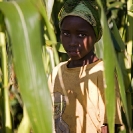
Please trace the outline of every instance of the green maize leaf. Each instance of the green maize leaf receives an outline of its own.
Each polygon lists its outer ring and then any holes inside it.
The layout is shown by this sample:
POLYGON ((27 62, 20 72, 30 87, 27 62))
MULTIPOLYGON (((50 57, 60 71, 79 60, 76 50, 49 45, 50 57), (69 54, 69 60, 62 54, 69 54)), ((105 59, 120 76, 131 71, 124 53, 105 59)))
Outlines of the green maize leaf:
MULTIPOLYGON (((103 58, 105 67, 105 76, 107 88, 105 92, 106 94, 107 112, 107 117, 109 125, 109 129, 110 133, 114 133, 114 121, 113 119, 115 114, 114 109, 116 109, 112 106, 114 106, 114 98, 115 100, 114 91, 114 81, 113 76, 115 69, 116 68, 118 80, 119 85, 120 89, 120 93, 122 98, 122 101, 126 115, 128 122, 130 128, 130 126, 128 114, 126 102, 125 89, 123 78, 123 76, 118 62, 116 56, 113 46, 113 44, 110 33, 107 22, 106 17, 104 13, 104 11, 100 2, 99 2, 101 9, 101 22, 103 27, 103 36, 104 50, 104 54, 103 58), (109 102, 110 101, 112 102, 109 102)), ((120 37, 117 31, 114 36, 116 36, 118 40, 119 40, 121 44, 120 46, 119 44, 120 51, 123 51, 124 49, 124 45, 122 41, 123 40, 120 40, 120 37)), ((118 41, 117 44, 118 46, 118 41)))
POLYGON ((57 50, 58 51, 62 53, 66 53, 66 52, 63 46, 60 42, 54 42, 49 40, 45 40, 47 46, 51 46, 55 45, 57 50))
MULTIPOLYGON (((130 87, 131 89, 130 84, 130 77, 128 76, 128 72, 127 70, 129 69, 129 65, 127 64, 131 64, 128 61, 127 57, 125 55, 125 46, 123 41, 122 40, 116 25, 115 22, 116 21, 113 21, 113 25, 112 32, 118 44, 121 49, 122 50, 118 52, 117 55, 119 63, 118 65, 118 62, 116 62, 116 67, 118 74, 118 80, 121 87, 120 88, 120 92, 123 104, 124 109, 125 111, 126 117, 128 124, 129 128, 131 124, 130 125, 128 111, 127 107, 126 96, 125 91, 127 91, 130 87), (122 65, 119 65, 120 63, 122 65)), ((128 106, 129 108, 129 105, 128 106)))
POLYGON ((122 50, 118 43, 117 42, 112 32, 111 31, 111 36, 114 46, 114 47, 117 52, 121 52, 122 50))
MULTIPOLYGON (((57 42, 56 39, 55 32, 54 34, 54 29, 52 25, 48 19, 47 16, 46 10, 43 5, 41 1, 38 1, 37 4, 36 3, 38 9, 40 13, 43 17, 45 19, 45 23, 46 27, 45 26, 46 29, 45 30, 47 33, 48 39, 46 40, 49 40, 53 42, 57 42)), ((52 47, 54 55, 54 57, 56 65, 60 62, 59 61, 58 54, 54 43, 52 46, 52 47)))
POLYGON ((102 39, 95 44, 95 49, 97 57, 103 59, 103 44, 102 39))
POLYGON ((46 8, 49 21, 50 20, 53 7, 54 1, 55 0, 44 0, 46 4, 46 8))
POLYGON ((14 1, 10 2, 1 2, 0 4, 0 8, 2 11, 5 17, 5 21, 7 29, 12 46, 15 69, 20 89, 20 92, 28 113, 28 114, 32 128, 34 133, 52 133, 52 102, 51 98, 50 93, 47 86, 47 80, 46 75, 44 69, 42 58, 42 48, 43 40, 42 42, 43 37, 41 31, 43 27, 41 25, 41 16, 38 12, 34 5, 29 1, 19 1, 18 3, 14 1))
POLYGON ((58 42, 51 41, 49 40, 45 40, 46 47, 47 46, 57 45, 58 42))
POLYGON ((24 105, 23 111, 24 113, 23 112, 24 115, 22 120, 18 128, 18 131, 16 132, 21 133, 30 133, 31 128, 30 130, 31 127, 29 118, 25 107, 24 105))
POLYGON ((111 8, 118 9, 119 9, 123 7, 124 3, 122 2, 117 2, 119 1, 115 2, 109 5, 108 8, 109 9, 113 9, 111 8))
MULTIPOLYGON (((108 3, 117 1, 115 0, 106 0, 108 3)), ((101 0, 101 1, 102 1, 103 0, 101 0)))
POLYGON ((121 38, 121 37, 117 28, 116 25, 115 21, 113 19, 113 27, 112 32, 115 38, 117 38, 117 41, 120 48, 120 51, 124 51, 125 49, 125 45, 121 38))
POLYGON ((56 47, 58 51, 62 53, 66 53, 66 52, 62 44, 60 43, 58 43, 56 47))
POLYGON ((109 19, 113 18, 118 19, 119 16, 120 18, 119 13, 122 9, 126 7, 125 3, 121 2, 118 2, 116 1, 110 4, 108 4, 108 8, 106 9, 108 9, 108 13, 111 12, 111 18, 109 19))
MULTIPOLYGON (((117 61, 116 62, 116 68, 118 76, 118 80, 119 84, 120 88, 119 86, 120 90, 120 93, 122 101, 123 106, 125 113, 128 125, 129 128, 131 128, 130 125, 131 125, 129 121, 129 116, 128 112, 127 103, 125 91, 125 87, 123 77, 120 66, 119 65, 117 61)), ((129 107, 129 106, 128 105, 128 107, 129 107)))
POLYGON ((113 24, 112 33, 114 37, 114 38, 116 41, 116 42, 120 49, 118 50, 120 51, 117 50, 118 53, 117 53, 119 64, 121 64, 121 66, 119 67, 121 67, 124 79, 125 85, 127 88, 125 89, 129 89, 130 83, 130 79, 129 78, 127 69, 129 69, 128 63, 129 65, 129 63, 126 56, 125 55, 125 45, 123 41, 122 40, 116 25, 114 20, 113 19, 113 24))
POLYGON ((43 46, 43 54, 42 52, 43 58, 43 62, 46 74, 47 74, 47 76, 50 74, 55 66, 54 57, 54 55, 51 47, 45 46, 43 46))
MULTIPOLYGON (((5 123, 4 114, 4 96, 3 98, 4 94, 4 90, 1 86, 0 91, 0 124, 5 123)), ((1 127, 0 132, 5 132, 5 128, 1 127)), ((3 82, 0 83, 1 85, 2 83, 3 82)))
POLYGON ((45 22, 45 27, 44 27, 45 29, 46 27, 45 32, 47 32, 48 36, 47 34, 48 37, 48 41, 49 40, 56 42, 56 37, 54 31, 54 29, 51 23, 48 18, 47 13, 47 12, 46 8, 41 0, 37 1, 36 0, 32 0, 35 5, 40 13, 43 17, 45 20, 44 24, 45 22))
POLYGON ((2 72, 2 84, 3 88, 2 86, 3 92, 3 102, 2 100, 3 106, 3 110, 2 114, 3 116, 2 115, 3 119, 2 128, 3 132, 10 133, 12 133, 12 127, 11 120, 10 109, 9 102, 8 91, 9 87, 7 86, 9 86, 8 82, 8 78, 7 63, 7 58, 6 49, 5 34, 2 32, 0 32, 0 44, 2 53, 0 54, 2 54, 1 57, 1 62, 2 66, 1 64, 2 72))
POLYGON ((133 6, 132 4, 129 10, 131 12, 133 12, 133 6))
MULTIPOLYGON (((114 74, 116 68, 117 73, 118 81, 120 88, 120 92, 123 99, 122 100, 123 104, 124 102, 124 108, 126 111, 126 116, 127 114, 127 113, 125 93, 124 90, 125 92, 123 77, 122 73, 117 60, 115 51, 114 49, 112 40, 109 28, 108 29, 108 24, 106 18, 103 8, 100 2, 99 3, 99 4, 101 8, 101 21, 103 28, 103 36, 104 52, 103 57, 105 68, 105 75, 106 87, 107 85, 105 92, 106 96, 107 114, 107 118, 109 126, 109 131, 110 133, 114 133, 114 126, 115 108, 115 92, 114 87, 115 89, 114 78, 114 74)), ((124 48, 121 46, 122 47, 118 46, 122 49, 124 48)), ((128 116, 127 117, 128 119, 128 116)))
MULTIPOLYGON (((114 133, 114 119, 113 119, 115 115, 115 94, 114 85, 115 87, 114 80, 114 76, 115 66, 114 59, 115 59, 114 55, 115 53, 113 49, 113 44, 111 40, 110 38, 109 40, 110 36, 108 32, 107 34, 108 30, 106 26, 105 29, 105 30, 103 34, 104 48, 103 61, 104 59, 105 72, 106 86, 107 84, 105 92, 106 99, 107 117, 108 120, 110 133, 114 133), (106 38, 105 36, 106 33, 106 38)), ((106 22, 105 20, 104 24, 106 22)))
POLYGON ((110 133, 114 133, 114 124, 115 108, 115 83, 114 78, 115 64, 114 59, 115 61, 115 52, 113 48, 113 44, 112 42, 110 33, 107 22, 104 12, 103 8, 100 1, 97 1, 99 4, 101 8, 101 22, 103 29, 103 58, 105 70, 105 78, 106 86, 105 93, 107 114, 107 118, 109 127, 109 131, 110 133))

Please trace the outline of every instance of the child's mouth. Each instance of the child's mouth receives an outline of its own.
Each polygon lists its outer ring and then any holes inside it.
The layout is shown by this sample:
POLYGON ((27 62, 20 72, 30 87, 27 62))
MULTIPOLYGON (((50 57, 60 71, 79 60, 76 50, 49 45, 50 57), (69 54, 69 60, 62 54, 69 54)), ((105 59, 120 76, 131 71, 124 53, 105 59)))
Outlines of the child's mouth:
POLYGON ((68 51, 68 54, 71 56, 75 56, 79 55, 79 51, 68 51))

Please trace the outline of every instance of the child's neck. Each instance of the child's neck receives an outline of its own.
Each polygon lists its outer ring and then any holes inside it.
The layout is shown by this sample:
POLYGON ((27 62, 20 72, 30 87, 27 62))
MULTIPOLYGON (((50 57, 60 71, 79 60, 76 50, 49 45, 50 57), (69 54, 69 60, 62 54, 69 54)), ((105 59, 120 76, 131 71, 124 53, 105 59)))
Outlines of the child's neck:
POLYGON ((70 68, 80 67, 96 62, 98 60, 99 60, 96 55, 95 55, 93 51, 92 51, 84 57, 78 60, 70 60, 67 67, 70 68))

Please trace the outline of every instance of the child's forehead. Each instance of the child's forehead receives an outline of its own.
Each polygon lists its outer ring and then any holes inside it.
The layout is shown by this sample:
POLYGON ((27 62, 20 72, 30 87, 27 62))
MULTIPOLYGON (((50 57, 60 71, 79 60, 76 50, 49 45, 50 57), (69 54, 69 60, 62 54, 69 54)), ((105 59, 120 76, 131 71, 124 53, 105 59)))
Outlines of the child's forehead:
POLYGON ((81 27, 81 31, 83 29, 92 28, 93 29, 92 25, 89 25, 91 24, 82 18, 78 16, 74 16, 70 15, 70 16, 65 17, 62 22, 61 27, 61 29, 65 27, 65 28, 69 27, 73 26, 72 27, 78 26, 80 27, 76 27, 80 29, 81 27))

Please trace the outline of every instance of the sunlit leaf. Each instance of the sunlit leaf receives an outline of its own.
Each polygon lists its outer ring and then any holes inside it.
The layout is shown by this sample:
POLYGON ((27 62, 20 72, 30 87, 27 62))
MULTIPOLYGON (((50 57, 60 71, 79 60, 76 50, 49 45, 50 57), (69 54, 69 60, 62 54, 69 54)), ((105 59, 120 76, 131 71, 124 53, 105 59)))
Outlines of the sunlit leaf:
POLYGON ((12 133, 12 126, 11 122, 10 107, 9 103, 8 90, 8 85, 9 87, 8 80, 8 73, 6 65, 7 67, 7 60, 6 47, 5 34, 2 32, 0 32, 0 40, 1 52, 2 64, 1 69, 2 67, 2 74, 1 72, 2 76, 2 82, 3 80, 2 88, 1 88, 3 92, 3 99, 2 97, 3 103, 3 111, 4 111, 2 115, 3 118, 2 118, 4 122, 3 125, 3 131, 7 133, 12 133))
POLYGON ((5 16, 5 21, 9 36, 12 45, 14 62, 16 74, 17 76, 21 94, 27 110, 29 116, 33 131, 36 133, 41 133, 45 132, 48 133, 52 133, 52 105, 51 98, 47 85, 47 80, 43 65, 42 56, 42 47, 41 47, 44 42, 42 41, 43 37, 41 30, 43 28, 41 24, 41 16, 38 12, 38 11, 32 3, 28 1, 19 1, 18 3, 14 1, 10 2, 1 2, 0 4, 0 8, 5 16))
POLYGON ((104 11, 100 1, 98 1, 101 8, 101 22, 103 29, 103 58, 105 70, 105 80, 106 84, 105 95, 106 101, 105 99, 106 103, 107 117, 109 127, 109 131, 110 133, 114 133, 114 124, 115 120, 114 122, 115 110, 115 82, 114 77, 115 67, 115 63, 116 59, 115 52, 113 45, 113 42, 112 42, 110 33, 108 25, 104 11))
POLYGON ((124 3, 123 2, 119 2, 117 1, 113 3, 108 6, 109 9, 114 8, 119 9, 123 7, 124 3))
MULTIPOLYGON (((46 27, 45 31, 47 32, 48 36, 48 40, 52 41, 53 42, 57 42, 56 37, 54 31, 54 29, 52 25, 47 17, 46 9, 44 7, 41 1, 39 1, 39 3, 38 1, 36 5, 39 11, 45 20, 45 27, 46 25, 45 29, 46 27)), ((55 45, 56 44, 52 45, 53 49, 53 52, 55 56, 54 57, 56 65, 60 62, 59 61, 58 55, 55 45)))
POLYGON ((132 4, 129 11, 133 12, 133 6, 132 4))
POLYGON ((21 133, 30 133, 31 129, 30 121, 25 107, 24 105, 23 112, 23 118, 18 128, 18 131, 16 132, 21 133))
POLYGON ((50 20, 53 7, 54 1, 55 0, 44 0, 46 4, 47 15, 49 20, 50 20))
MULTIPOLYGON (((104 54, 103 58, 105 67, 105 76, 107 88, 105 92, 106 92, 106 96, 107 110, 107 117, 109 125, 109 129, 110 133, 114 133, 114 119, 113 121, 114 113, 115 113, 114 110, 113 105, 114 107, 114 103, 113 103, 115 98, 114 93, 114 82, 113 75, 116 67, 116 69, 118 77, 118 81, 120 89, 120 92, 122 99, 123 104, 125 111, 129 126, 130 127, 129 119, 128 114, 126 102, 125 87, 123 77, 121 70, 121 69, 117 60, 114 48, 113 49, 113 44, 112 40, 108 26, 108 25, 104 11, 102 6, 100 2, 99 3, 99 4, 101 8, 101 21, 103 28, 103 38, 104 50, 104 54), (111 110, 111 106, 112 104, 112 108, 111 110), (111 98, 110 96, 111 93, 111 98), (109 102, 110 101, 112 102, 109 102)), ((118 32, 117 30, 116 32, 116 26, 115 28, 115 32, 113 36, 114 37, 118 39, 117 46, 119 45, 119 47, 117 47, 118 51, 124 51, 124 45, 122 41, 118 32), (119 44, 120 43, 122 44, 119 44)))
POLYGON ((130 73, 128 69, 130 69, 130 60, 129 62, 127 55, 126 57, 125 45, 123 41, 122 40, 116 25, 115 21, 113 21, 113 25, 112 32, 118 44, 121 49, 120 51, 117 51, 117 54, 119 63, 119 65, 117 61, 116 63, 116 67, 118 74, 118 80, 121 87, 120 88, 120 92, 123 104, 124 109, 125 111, 126 117, 128 124, 129 128, 131 126, 130 122, 132 121, 128 119, 133 119, 131 118, 132 114, 131 116, 131 99, 128 97, 132 97, 131 96, 129 92, 131 92, 131 88, 130 73), (126 94, 125 92, 129 93, 126 99, 126 94), (127 102, 127 99, 130 99, 130 101, 127 102))
POLYGON ((95 46, 96 55, 101 59, 103 59, 103 44, 102 39, 96 43, 95 46))
POLYGON ((66 53, 66 51, 64 49, 63 45, 59 42, 55 42, 48 40, 45 41, 47 46, 51 46, 55 45, 57 49, 57 51, 61 52, 62 53, 66 53))

